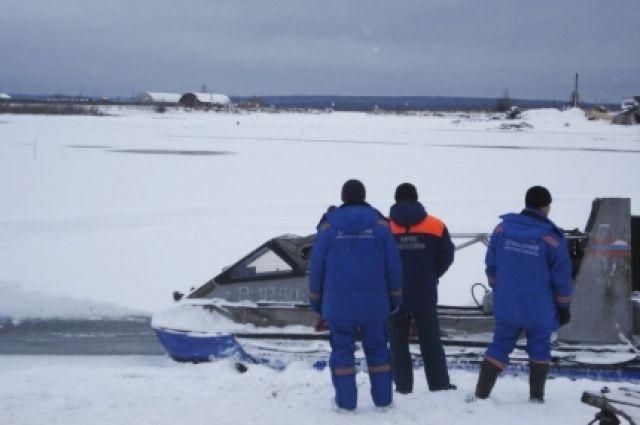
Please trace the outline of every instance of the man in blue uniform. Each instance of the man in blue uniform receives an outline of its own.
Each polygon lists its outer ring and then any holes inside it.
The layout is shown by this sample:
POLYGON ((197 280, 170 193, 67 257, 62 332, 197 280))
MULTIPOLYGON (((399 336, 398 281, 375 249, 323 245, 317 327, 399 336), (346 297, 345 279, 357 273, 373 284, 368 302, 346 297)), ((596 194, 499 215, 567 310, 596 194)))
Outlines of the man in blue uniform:
POLYGON ((502 222, 494 229, 486 256, 486 273, 494 295, 495 328, 493 341, 488 347, 481 369, 475 393, 476 397, 484 399, 489 396, 498 374, 508 366, 509 356, 520 334, 524 332, 527 340, 526 347, 530 362, 530 401, 544 402, 544 389, 551 356, 550 334, 570 320, 570 304, 573 291, 572 268, 566 240, 562 231, 547 218, 552 200, 548 189, 535 185, 527 191, 525 199, 526 208, 519 214, 512 213, 501 216, 502 222))
POLYGON ((400 305, 402 293, 402 274, 399 252, 388 225, 378 212, 365 202, 365 187, 359 180, 348 180, 341 189, 343 205, 327 212, 319 227, 312 251, 309 269, 309 295, 311 308, 320 313, 329 326, 331 347, 330 366, 335 392, 335 404, 341 410, 355 410, 357 403, 356 371, 354 354, 356 337, 360 334, 366 357, 371 386, 371 393, 375 406, 382 408, 390 407, 392 400, 392 378, 386 325, 389 313, 400 305))
POLYGON ((443 222, 434 216, 427 213, 424 207, 418 200, 418 195, 415 186, 409 183, 403 183, 397 187, 395 194, 395 203, 390 209, 390 226, 401 253, 404 283, 403 292, 403 301, 399 311, 391 316, 389 324, 392 361, 396 391, 405 394, 412 392, 413 386, 413 370, 408 340, 411 321, 415 321, 428 386, 431 391, 456 389, 450 382, 443 348, 440 338, 440 333, 437 313, 438 285, 439 278, 445 273, 452 263, 455 249, 447 229, 443 222))

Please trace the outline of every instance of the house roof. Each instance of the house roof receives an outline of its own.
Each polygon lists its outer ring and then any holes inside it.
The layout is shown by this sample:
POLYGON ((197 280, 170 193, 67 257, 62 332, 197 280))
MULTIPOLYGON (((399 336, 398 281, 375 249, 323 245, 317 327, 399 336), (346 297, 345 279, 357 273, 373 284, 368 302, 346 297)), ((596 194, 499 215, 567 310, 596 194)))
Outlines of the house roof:
MULTIPOLYGON (((199 102, 204 103, 209 103, 213 104, 226 105, 231 103, 230 98, 226 95, 222 94, 206 93, 202 93, 190 92, 195 96, 199 102)), ((184 95, 189 94, 188 92, 184 95)))
POLYGON ((149 92, 142 92, 137 98, 148 98, 152 101, 155 102, 178 103, 181 97, 181 94, 175 93, 150 92, 149 92))

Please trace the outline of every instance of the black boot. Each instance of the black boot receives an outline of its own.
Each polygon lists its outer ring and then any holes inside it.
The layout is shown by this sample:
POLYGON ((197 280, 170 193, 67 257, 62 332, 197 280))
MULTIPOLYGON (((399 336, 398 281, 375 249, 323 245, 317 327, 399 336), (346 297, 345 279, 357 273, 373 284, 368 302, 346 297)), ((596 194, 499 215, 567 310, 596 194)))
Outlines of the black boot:
POLYGON ((529 362, 530 374, 529 378, 530 388, 530 400, 541 403, 544 402, 544 389, 549 369, 549 363, 543 363, 529 362))
POLYGON ((501 369, 492 363, 485 359, 481 364, 480 369, 480 373, 477 384, 475 392, 475 396, 480 399, 486 399, 490 394, 495 384, 498 375, 501 371, 501 369))
POLYGON ((442 387, 436 388, 430 388, 430 391, 434 392, 441 391, 450 391, 457 390, 457 386, 454 384, 453 384, 450 383, 446 385, 442 387))

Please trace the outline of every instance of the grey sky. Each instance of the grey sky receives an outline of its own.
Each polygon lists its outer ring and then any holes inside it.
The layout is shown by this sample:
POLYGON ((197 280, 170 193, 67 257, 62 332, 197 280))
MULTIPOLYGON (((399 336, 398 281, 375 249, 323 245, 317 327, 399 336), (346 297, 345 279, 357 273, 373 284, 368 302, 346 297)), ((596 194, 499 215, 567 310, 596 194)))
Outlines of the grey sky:
POLYGON ((620 98, 640 93, 640 0, 537 0, 441 0, 437 1, 261 0, 55 0, 0 0, 0 91, 31 93, 82 93, 92 95, 126 95, 144 90, 177 92, 198 89, 203 82, 213 91, 232 95, 299 94, 500 96, 507 87, 513 97, 566 99, 570 94, 574 72, 581 74, 581 92, 587 100, 619 102, 620 98))

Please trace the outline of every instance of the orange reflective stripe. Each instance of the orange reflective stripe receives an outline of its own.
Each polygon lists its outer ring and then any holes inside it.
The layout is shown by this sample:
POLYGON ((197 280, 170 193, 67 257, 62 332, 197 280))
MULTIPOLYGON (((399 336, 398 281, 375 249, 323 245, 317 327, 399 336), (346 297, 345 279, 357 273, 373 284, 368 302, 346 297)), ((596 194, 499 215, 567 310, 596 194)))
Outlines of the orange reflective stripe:
POLYGON ((391 230, 393 234, 402 234, 406 233, 417 234, 428 234, 440 237, 443 235, 445 226, 441 220, 433 216, 429 215, 423 220, 417 224, 408 228, 406 227, 400 226, 392 220, 390 223, 391 230))
POLYGON ((498 360, 491 357, 485 355, 485 360, 486 360, 494 365, 500 369, 503 370, 508 366, 498 360))
POLYGON ((444 223, 436 217, 429 215, 421 222, 414 226, 409 229, 409 233, 421 233, 434 235, 440 237, 444 234, 444 223))
POLYGON ((323 222, 319 227, 319 231, 322 231, 331 228, 331 224, 327 222, 323 222))
POLYGON ((367 371, 371 374, 382 373, 390 372, 391 370, 391 366, 389 363, 377 366, 369 366, 367 371))
POLYGON ((398 225, 393 221, 391 220, 389 224, 392 232, 394 234, 399 234, 404 233, 406 232, 406 228, 398 225))
POLYGON ((549 235, 548 235, 541 238, 549 244, 554 247, 558 247, 560 243, 559 242, 558 240, 549 235))
POLYGON ((356 368, 353 366, 349 367, 333 368, 333 372, 335 376, 343 376, 356 374, 356 368))
POLYGON ((390 296, 393 297, 398 297, 402 296, 402 289, 397 289, 399 290, 394 290, 389 292, 390 296))
POLYGON ((385 219, 382 218, 377 221, 377 224, 388 228, 389 226, 389 222, 385 219))
POLYGON ((312 292, 309 292, 309 298, 313 300, 317 300, 321 299, 321 294, 316 293, 312 292))
POLYGON ((570 303, 572 300, 572 296, 558 296, 560 295, 556 296, 556 301, 563 304, 570 303))

